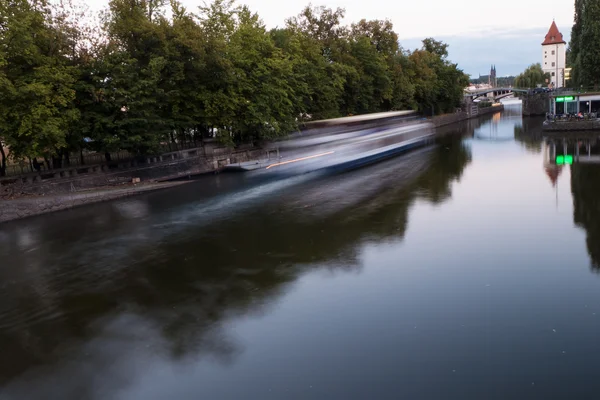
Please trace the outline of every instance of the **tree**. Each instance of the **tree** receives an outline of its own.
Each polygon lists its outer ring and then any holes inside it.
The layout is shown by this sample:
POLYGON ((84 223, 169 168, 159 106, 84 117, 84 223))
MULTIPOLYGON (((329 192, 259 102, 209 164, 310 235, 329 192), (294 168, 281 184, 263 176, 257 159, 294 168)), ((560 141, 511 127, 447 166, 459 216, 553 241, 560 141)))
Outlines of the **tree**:
POLYGON ((200 8, 200 25, 205 39, 203 44, 205 57, 204 68, 200 83, 202 89, 199 94, 199 99, 204 109, 206 125, 212 128, 217 128, 221 139, 228 143, 231 142, 231 123, 235 118, 235 105, 228 95, 230 84, 235 78, 232 65, 228 55, 228 44, 236 26, 235 15, 240 8, 234 6, 234 2, 230 0, 217 0, 208 6, 200 8))
MULTIPOLYGON (((303 120, 339 117, 344 115, 413 108, 429 113, 449 112, 459 105, 468 77, 448 59, 448 45, 430 38, 424 40, 422 48, 409 52, 401 48, 391 22, 386 20, 362 20, 349 26, 342 25, 345 10, 306 6, 298 16, 288 19, 284 28, 267 31, 258 15, 230 0, 215 0, 199 9, 197 14, 188 12, 177 0, 110 0, 98 26, 89 25, 86 11, 72 6, 68 0, 40 0, 5 0, 0 2, 0 134, 0 142, 11 147, 11 157, 18 159, 44 157, 49 168, 68 164, 74 154, 90 150, 105 153, 108 162, 112 151, 125 150, 140 156, 157 152, 165 144, 177 146, 215 132, 222 142, 231 145, 279 137, 295 129, 303 120)), ((6 172, 6 154, 0 149, 0 176, 6 172)))
POLYGON ((238 141, 244 141, 268 139, 286 134, 295 128, 295 113, 297 109, 294 89, 288 82, 286 78, 292 74, 292 64, 274 44, 257 15, 250 12, 247 7, 242 7, 238 13, 237 28, 231 36, 229 47, 229 53, 233 79, 229 83, 227 92, 229 99, 233 106, 235 116, 229 123, 237 137, 238 141))
POLYGON ((587 0, 575 0, 575 7, 574 24, 572 29, 571 38, 568 54, 568 63, 573 69, 571 75, 571 80, 575 86, 592 86, 597 87, 600 83, 600 50, 594 44, 600 40, 600 5, 597 1, 587 0))
POLYGON ((1 131, 4 141, 10 145, 12 157, 56 157, 67 147, 66 138, 67 127, 78 118, 78 112, 73 103, 75 93, 73 89, 74 77, 74 70, 69 64, 62 32, 54 25, 55 21, 48 3, 44 0, 31 1, 23 0, 5 0, 0 7, 0 46, 3 50, 0 77, 0 101, 3 112, 1 131))
POLYGON ((391 60, 391 76, 393 88, 392 89, 392 95, 388 108, 392 110, 399 110, 416 109, 418 106, 415 101, 415 86, 410 77, 410 70, 411 64, 408 56, 400 49, 391 60))
POLYGON ((383 91, 379 90, 380 95, 378 95, 379 109, 409 109, 415 106, 412 100, 414 96, 414 87, 408 78, 408 59, 399 45, 398 36, 393 30, 393 24, 388 20, 374 20, 368 21, 363 19, 357 23, 351 25, 350 35, 356 41, 367 38, 372 48, 376 53, 369 64, 379 70, 379 85, 384 84, 387 89, 383 91), (383 78, 382 63, 386 63, 385 72, 386 78, 383 78))
POLYGON ((515 78, 517 77, 513 76, 508 76, 504 77, 498 77, 497 79, 497 83, 498 87, 512 87, 514 84, 515 78))
POLYGON ((364 37, 369 39, 371 45, 374 46, 377 52, 383 54, 387 59, 391 59, 397 54, 399 50, 398 35, 393 30, 393 24, 388 20, 374 20, 368 21, 364 19, 355 24, 351 24, 351 34, 353 38, 364 37))
POLYGON ((518 88, 534 88, 540 85, 547 85, 550 80, 550 73, 544 73, 540 63, 536 63, 538 64, 533 64, 526 68, 526 70, 515 78, 514 86, 518 88))
POLYGON ((431 114, 451 112, 461 104, 464 88, 468 86, 469 80, 468 76, 454 64, 447 60, 447 44, 430 38, 423 40, 423 47, 414 51, 409 54, 411 78, 415 86, 415 100, 420 111, 431 114))
POLYGON ((390 100, 392 96, 392 86, 387 64, 383 55, 377 52, 376 46, 372 45, 369 38, 365 36, 361 36, 350 42, 350 50, 346 62, 348 74, 346 80, 344 100, 342 109, 344 114, 361 114, 382 111, 385 102, 390 100))
POLYGON ((285 42, 276 39, 276 43, 287 43, 283 48, 293 62, 296 81, 296 91, 303 104, 301 115, 315 119, 338 117, 344 114, 341 110, 345 86, 348 75, 353 73, 352 69, 343 63, 342 59, 348 50, 346 36, 346 28, 341 25, 341 20, 345 14, 344 10, 339 8, 334 10, 323 7, 313 7, 308 6, 297 17, 293 17, 287 20, 285 31, 280 31, 279 38, 286 37, 285 42))
POLYGON ((600 2, 587 0, 584 5, 580 23, 581 23, 578 43, 579 47, 576 66, 578 70, 577 74, 578 84, 586 86, 593 86, 597 88, 600 83, 600 48, 594 44, 600 43, 600 2))
POLYGON ((143 0, 111 0, 105 22, 105 26, 110 40, 105 50, 104 59, 105 76, 101 79, 106 95, 104 106, 106 126, 110 134, 107 145, 116 139, 122 148, 137 154, 144 154, 154 151, 167 137, 172 128, 169 113, 165 111, 168 107, 167 94, 177 80, 173 76, 178 65, 168 63, 167 23, 160 10, 155 7, 163 3, 143 0))
POLYGON ((179 140, 185 141, 189 137, 195 141, 200 134, 207 131, 205 110, 201 101, 199 93, 203 92, 203 78, 206 62, 206 56, 204 44, 206 40, 205 35, 197 21, 178 3, 173 0, 171 5, 173 17, 169 31, 168 45, 169 62, 172 66, 173 75, 171 81, 171 86, 167 92, 167 101, 168 105, 165 109, 170 116, 173 129, 180 134, 179 140))
POLYGON ((571 75, 571 81, 577 84, 579 83, 579 68, 580 60, 579 58, 581 46, 580 47, 582 24, 583 8, 585 0, 575 0, 574 26, 572 27, 570 43, 567 53, 567 65, 573 68, 571 75))
MULTIPOLYGON (((6 176, 7 160, 7 155, 4 148, 8 141, 7 133, 7 127, 5 117, 5 113, 0 113, 0 177, 6 176)), ((5 46, 0 46, 0 93, 6 93, 11 91, 11 82, 7 79, 6 74, 5 46)))
POLYGON ((340 39, 345 37, 347 33, 346 27, 341 26, 341 21, 345 15, 345 10, 341 8, 334 10, 324 7, 312 7, 309 5, 296 17, 291 18, 286 21, 287 26, 299 31, 303 32, 317 41, 321 44, 322 52, 323 56, 329 61, 333 60, 336 44, 340 39))

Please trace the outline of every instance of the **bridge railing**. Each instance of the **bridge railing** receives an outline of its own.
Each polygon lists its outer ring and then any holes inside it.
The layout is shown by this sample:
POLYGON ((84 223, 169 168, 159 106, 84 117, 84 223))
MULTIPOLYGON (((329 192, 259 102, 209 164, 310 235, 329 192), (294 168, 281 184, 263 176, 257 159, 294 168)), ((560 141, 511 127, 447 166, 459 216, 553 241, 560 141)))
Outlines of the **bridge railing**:
POLYGON ((493 93, 502 92, 502 94, 507 93, 532 93, 533 89, 524 88, 502 87, 483 89, 472 91, 464 90, 464 97, 478 97, 482 96, 486 94, 493 93))
POLYGON ((558 88, 551 92, 551 93, 559 95, 570 95, 579 94, 596 93, 600 93, 600 88, 596 87, 581 87, 579 88, 558 88))

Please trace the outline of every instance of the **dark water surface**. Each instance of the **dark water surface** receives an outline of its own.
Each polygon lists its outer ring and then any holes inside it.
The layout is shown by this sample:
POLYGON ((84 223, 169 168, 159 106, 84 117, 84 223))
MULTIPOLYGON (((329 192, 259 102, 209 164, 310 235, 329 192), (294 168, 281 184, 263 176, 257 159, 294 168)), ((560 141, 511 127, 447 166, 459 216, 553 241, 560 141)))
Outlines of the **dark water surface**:
POLYGON ((440 144, 363 169, 330 176, 307 175, 258 187, 246 187, 240 175, 209 176, 187 186, 128 199, 81 208, 0 226, 0 399, 500 399, 599 398, 600 387, 600 163, 558 167, 548 161, 549 144, 541 137, 541 120, 520 118, 520 108, 509 107, 503 114, 443 129, 440 144))

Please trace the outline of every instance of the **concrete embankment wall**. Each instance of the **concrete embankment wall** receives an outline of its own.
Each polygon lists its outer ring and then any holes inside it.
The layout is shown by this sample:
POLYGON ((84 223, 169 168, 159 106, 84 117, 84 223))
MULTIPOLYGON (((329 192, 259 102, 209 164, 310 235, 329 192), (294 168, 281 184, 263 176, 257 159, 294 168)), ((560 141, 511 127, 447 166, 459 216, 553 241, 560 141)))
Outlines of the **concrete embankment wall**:
POLYGON ((98 187, 117 186, 131 182, 135 178, 139 178, 141 182, 163 181, 187 177, 218 170, 225 165, 232 163, 247 161, 263 156, 264 151, 260 149, 252 149, 209 156, 205 156, 197 149, 191 149, 148 159, 146 163, 140 164, 134 161, 123 162, 114 168, 110 169, 106 166, 81 166, 52 172, 50 177, 44 177, 44 173, 34 173, 12 178, 5 178, 0 181, 0 199, 18 196, 23 194, 30 195, 45 195, 61 193, 71 193, 98 187))
POLYGON ((200 153, 197 149, 181 151, 177 155, 173 153, 155 157, 140 165, 133 161, 123 162, 115 169, 109 170, 107 166, 90 166, 52 171, 51 177, 42 180, 42 174, 29 174, 19 177, 3 179, 0 186, 0 222, 4 222, 90 204, 139 194, 150 191, 179 185, 186 182, 162 182, 169 180, 215 171, 227 164, 246 161, 263 156, 264 152, 260 149, 251 149, 243 151, 217 154, 209 157, 203 155, 189 156, 200 153), (132 185, 133 178, 139 178, 141 184, 132 185), (84 168, 86 173, 79 173, 84 168))
POLYGON ((83 205, 113 200, 185 184, 186 182, 165 182, 161 183, 153 183, 138 185, 129 185, 122 187, 97 190, 75 193, 66 193, 47 196, 41 196, 29 197, 11 200, 0 201, 0 223, 63 210, 69 209, 83 205))
POLYGON ((548 112, 549 108, 550 97, 548 93, 539 93, 535 94, 528 94, 521 96, 522 102, 522 114, 525 116, 537 116, 544 115, 548 112))
POLYGON ((481 116, 495 113, 504 110, 504 105, 502 104, 493 106, 479 109, 477 114, 471 115, 466 112, 459 112, 452 114, 447 114, 433 117, 432 122, 435 127, 439 127, 456 123, 481 116))

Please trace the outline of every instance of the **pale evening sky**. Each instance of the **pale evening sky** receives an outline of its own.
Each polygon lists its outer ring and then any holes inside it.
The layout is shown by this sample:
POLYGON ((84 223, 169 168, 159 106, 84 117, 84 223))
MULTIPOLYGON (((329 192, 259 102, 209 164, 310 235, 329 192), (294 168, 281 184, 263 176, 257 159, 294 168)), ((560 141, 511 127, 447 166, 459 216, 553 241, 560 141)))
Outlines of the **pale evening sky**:
MULTIPOLYGON (((450 58, 472 76, 489 73, 489 64, 496 64, 499 76, 519 73, 529 64, 540 61, 540 45, 553 19, 568 42, 574 14, 574 0, 505 0, 498 2, 455 0, 398 1, 374 0, 313 0, 312 5, 322 5, 332 8, 340 7, 346 10, 345 24, 363 19, 391 19, 403 47, 411 49, 419 46, 420 38, 431 37, 443 40, 450 45, 450 58)), ((268 28, 284 25, 285 19, 298 14, 309 2, 282 0, 238 0, 238 4, 246 4, 262 18, 268 28)), ((86 0, 87 4, 95 11, 108 5, 108 0, 86 0)), ((200 0, 180 0, 190 11, 204 3, 200 0)))

